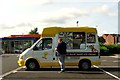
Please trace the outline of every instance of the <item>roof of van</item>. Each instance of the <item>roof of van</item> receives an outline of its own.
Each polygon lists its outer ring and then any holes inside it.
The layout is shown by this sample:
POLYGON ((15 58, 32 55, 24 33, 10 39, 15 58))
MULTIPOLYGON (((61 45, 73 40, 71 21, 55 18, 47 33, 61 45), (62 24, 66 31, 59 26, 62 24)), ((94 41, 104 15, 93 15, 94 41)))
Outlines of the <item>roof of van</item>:
POLYGON ((42 37, 54 37, 57 33, 62 32, 93 32, 97 34, 97 32, 96 28, 89 27, 85 26, 86 27, 50 27, 44 28, 42 33, 42 37))

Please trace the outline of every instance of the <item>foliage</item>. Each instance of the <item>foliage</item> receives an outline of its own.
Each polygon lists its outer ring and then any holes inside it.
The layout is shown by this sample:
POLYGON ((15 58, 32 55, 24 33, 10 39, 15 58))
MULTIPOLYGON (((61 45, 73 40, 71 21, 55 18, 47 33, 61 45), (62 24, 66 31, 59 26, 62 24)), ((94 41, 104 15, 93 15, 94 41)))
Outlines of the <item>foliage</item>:
POLYGON ((105 46, 101 46, 103 47, 100 47, 100 51, 101 55, 105 55, 103 56, 108 55, 109 55, 108 51, 109 53, 109 49, 105 46))
POLYGON ((37 30, 38 32, 38 28, 35 28, 28 33, 30 34, 38 34, 37 30))
POLYGON ((103 37, 99 37, 98 39, 100 43, 105 43, 105 39, 103 37))
POLYGON ((101 46, 100 51, 101 51, 100 54, 103 55, 107 55, 120 54, 120 44, 112 44, 108 45, 99 45, 101 46))
POLYGON ((105 46, 109 49, 109 53, 114 54, 119 54, 120 52, 120 45, 119 44, 116 44, 112 45, 107 45, 105 46))

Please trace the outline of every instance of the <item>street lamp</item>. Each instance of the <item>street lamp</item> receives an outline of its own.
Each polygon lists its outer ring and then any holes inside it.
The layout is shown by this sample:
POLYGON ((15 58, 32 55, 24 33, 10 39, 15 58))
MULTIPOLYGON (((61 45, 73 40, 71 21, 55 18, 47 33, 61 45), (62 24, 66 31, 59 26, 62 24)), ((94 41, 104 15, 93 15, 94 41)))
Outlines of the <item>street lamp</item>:
POLYGON ((75 22, 77 23, 77 28, 78 26, 79 21, 75 22))

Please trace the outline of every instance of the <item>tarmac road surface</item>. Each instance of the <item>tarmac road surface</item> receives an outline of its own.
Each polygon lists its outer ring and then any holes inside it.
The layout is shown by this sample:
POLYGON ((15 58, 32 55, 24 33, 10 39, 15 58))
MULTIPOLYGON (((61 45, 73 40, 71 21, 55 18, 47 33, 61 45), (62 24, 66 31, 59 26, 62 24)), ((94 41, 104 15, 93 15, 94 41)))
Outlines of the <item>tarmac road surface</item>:
POLYGON ((38 71, 26 71, 26 69, 21 69, 17 71, 14 71, 10 74, 2 78, 4 79, 1 80, 42 80, 40 79, 44 80, 42 79, 49 80, 57 79, 58 80, 62 79, 66 79, 68 80, 68 79, 72 80, 70 79, 76 80, 78 79, 83 80, 81 79, 87 80, 85 79, 89 80, 92 79, 90 80, 95 79, 93 80, 97 79, 96 80, 100 79, 105 80, 109 79, 112 80, 120 80, 118 79, 117 79, 119 75, 118 74, 118 68, 111 68, 103 67, 105 68, 101 68, 104 69, 106 71, 111 72, 109 73, 113 75, 112 76, 108 74, 105 72, 104 72, 98 68, 93 68, 89 71, 81 71, 77 68, 66 68, 66 71, 63 73, 59 73, 57 72, 61 69, 59 68, 51 68, 53 69, 49 68, 43 68, 38 71), (115 76, 117 77, 114 77, 115 76))
POLYGON ((76 67, 66 67, 66 69, 65 73, 59 73, 57 72, 61 70, 60 69, 59 67, 49 68, 42 68, 37 71, 27 71, 25 67, 18 67, 17 62, 16 62, 18 58, 17 59, 17 55, 4 55, 2 61, 3 59, 3 69, 2 67, 3 74, 1 78, 3 80, 42 80, 40 79, 49 80, 61 80, 59 79, 65 80, 69 80, 67 79, 74 80, 94 80, 92 79, 97 80, 120 80, 120 66, 119 68, 120 59, 117 57, 113 56, 107 57, 109 56, 101 56, 101 60, 102 64, 99 66, 93 66, 91 70, 87 71, 82 71, 80 70, 76 67), (10 66, 7 66, 8 65, 10 66))
POLYGON ((18 57, 17 58, 18 54, 3 54, 5 55, 0 55, 1 59, 2 63, 1 61, 2 67, 1 65, 2 69, 2 74, 3 74, 10 71, 19 67, 17 63, 18 57))

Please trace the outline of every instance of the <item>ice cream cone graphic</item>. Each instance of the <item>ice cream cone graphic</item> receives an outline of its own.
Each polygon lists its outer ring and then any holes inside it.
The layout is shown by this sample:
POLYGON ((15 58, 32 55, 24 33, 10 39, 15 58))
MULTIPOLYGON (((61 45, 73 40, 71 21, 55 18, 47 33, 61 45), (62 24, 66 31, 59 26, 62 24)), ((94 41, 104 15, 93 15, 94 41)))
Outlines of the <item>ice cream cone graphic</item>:
POLYGON ((46 56, 47 58, 48 52, 44 52, 44 54, 42 58, 47 59, 46 56))

